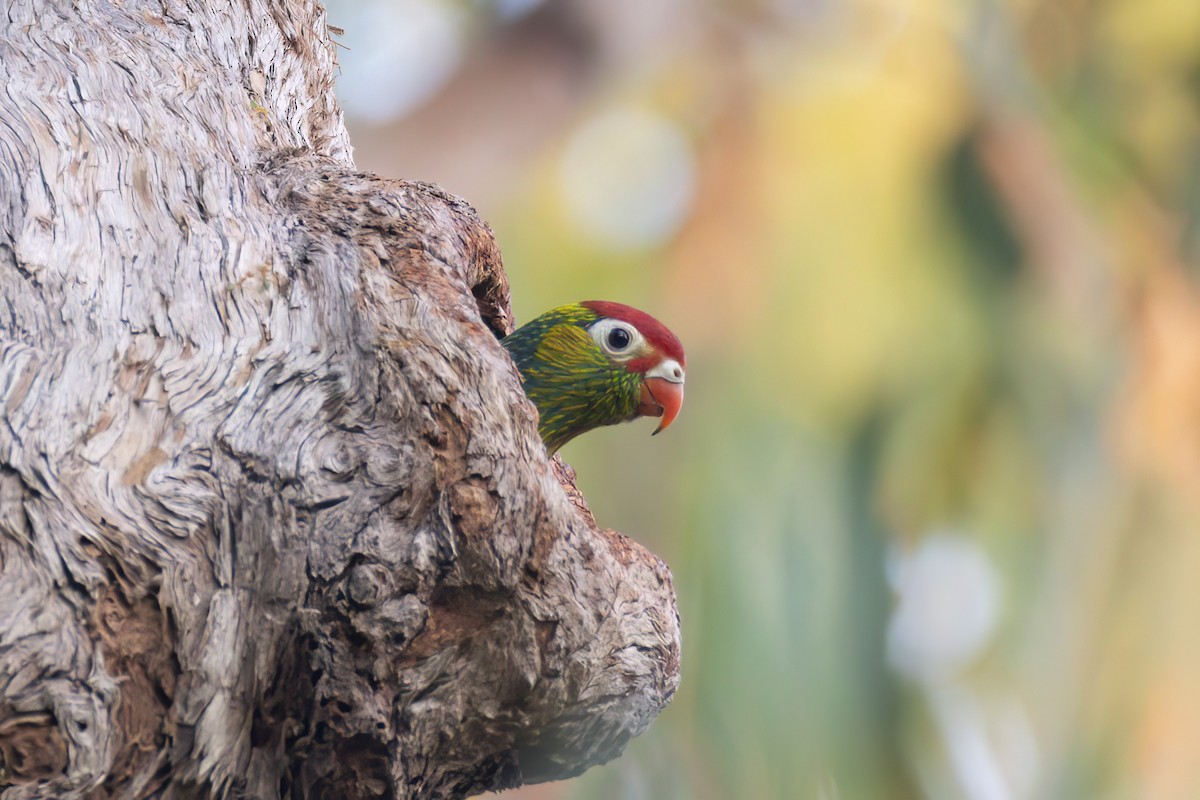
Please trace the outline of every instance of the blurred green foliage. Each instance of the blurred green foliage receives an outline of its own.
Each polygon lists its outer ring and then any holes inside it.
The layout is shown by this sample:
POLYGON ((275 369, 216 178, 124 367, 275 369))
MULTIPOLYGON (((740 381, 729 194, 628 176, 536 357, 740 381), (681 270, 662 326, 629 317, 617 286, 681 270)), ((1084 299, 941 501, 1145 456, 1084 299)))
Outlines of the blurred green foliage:
POLYGON ((1200 312, 1200 4, 1192 0, 864 0, 699 3, 640 56, 603 62, 568 122, 526 162, 525 177, 486 209, 505 254, 519 322, 562 302, 603 297, 642 306, 670 324, 688 347, 688 394, 681 419, 653 441, 645 424, 593 432, 563 449, 600 523, 630 533, 672 565, 684 629, 683 683, 674 703, 622 759, 570 782, 514 792, 513 798, 704 800, 708 798, 1200 798, 1200 628, 1200 312), (684 131, 696 169, 686 218, 654 244, 633 249, 596 239, 563 200, 561 160, 572 130, 612 108, 637 108, 661 116, 684 131), (996 598, 965 576, 978 563, 997 580, 996 598))

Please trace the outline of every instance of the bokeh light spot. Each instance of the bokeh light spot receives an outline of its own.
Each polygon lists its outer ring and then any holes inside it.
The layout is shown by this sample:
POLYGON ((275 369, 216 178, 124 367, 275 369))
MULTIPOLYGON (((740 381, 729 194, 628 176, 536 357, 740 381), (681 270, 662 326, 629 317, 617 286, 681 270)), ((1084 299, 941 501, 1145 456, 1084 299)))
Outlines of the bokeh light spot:
POLYGON ((367 122, 382 123, 403 115, 435 94, 452 75, 462 60, 467 17, 453 5, 432 0, 368 0, 361 2, 334 0, 328 4, 329 19, 346 30, 341 42, 354 54, 354 58, 342 58, 337 94, 347 114, 367 122))
POLYGON ((607 246, 620 250, 656 246, 668 240, 685 220, 691 206, 695 183, 695 164, 691 145, 675 123, 657 114, 633 109, 621 109, 606 112, 587 121, 569 141, 561 162, 562 191, 570 217, 583 233, 607 246))
POLYGON ((889 575, 899 600, 888 627, 888 647, 891 664, 900 672, 914 678, 929 678, 954 675, 976 658, 989 639, 995 627, 1001 606, 1000 587, 994 568, 980 548, 969 539, 937 533, 927 538, 911 553, 895 557, 889 565, 889 575))

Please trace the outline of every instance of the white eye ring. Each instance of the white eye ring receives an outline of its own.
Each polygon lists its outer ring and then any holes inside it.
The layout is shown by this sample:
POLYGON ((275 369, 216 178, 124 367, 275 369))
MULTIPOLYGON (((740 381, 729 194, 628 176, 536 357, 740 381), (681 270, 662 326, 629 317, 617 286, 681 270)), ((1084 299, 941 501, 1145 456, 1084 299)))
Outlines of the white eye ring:
POLYGON ((604 318, 590 326, 589 331, 593 338, 605 353, 615 358, 620 359, 631 357, 641 350, 644 340, 639 331, 629 323, 611 318, 604 318))

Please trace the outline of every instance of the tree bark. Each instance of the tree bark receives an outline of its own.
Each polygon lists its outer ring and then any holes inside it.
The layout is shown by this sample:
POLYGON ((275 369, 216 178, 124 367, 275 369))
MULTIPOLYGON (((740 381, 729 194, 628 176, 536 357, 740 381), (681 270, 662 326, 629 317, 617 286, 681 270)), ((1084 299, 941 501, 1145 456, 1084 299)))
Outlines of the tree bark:
POLYGON ((514 368, 495 338, 511 328, 507 283, 491 232, 467 205, 433 187, 356 173, 333 90, 335 56, 320 5, 294 0, 234 2, 53 1, 12 4, 0 18, 0 797, 446 798, 573 775, 616 756, 666 705, 678 683, 679 629, 670 575, 662 561, 618 533, 597 528, 563 465, 547 458, 514 368))

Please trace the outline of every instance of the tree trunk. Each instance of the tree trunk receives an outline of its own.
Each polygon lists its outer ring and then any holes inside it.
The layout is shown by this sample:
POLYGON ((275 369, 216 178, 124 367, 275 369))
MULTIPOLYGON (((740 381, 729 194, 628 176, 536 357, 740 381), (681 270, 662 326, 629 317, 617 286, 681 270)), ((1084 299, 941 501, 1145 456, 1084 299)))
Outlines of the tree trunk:
POLYGON ((444 798, 570 776, 613 757, 666 705, 678 682, 679 629, 669 571, 653 554, 615 532, 597 529, 562 465, 548 459, 536 433, 536 417, 496 336, 511 329, 507 284, 492 234, 467 205, 433 187, 356 173, 333 90, 335 55, 320 6, 295 0, 221 5, 214 1, 62 0, 11 5, 0 19, 0 797, 444 798))

